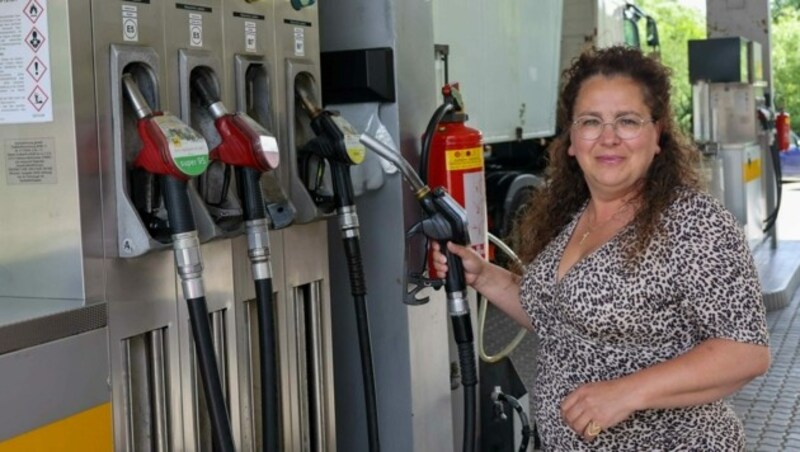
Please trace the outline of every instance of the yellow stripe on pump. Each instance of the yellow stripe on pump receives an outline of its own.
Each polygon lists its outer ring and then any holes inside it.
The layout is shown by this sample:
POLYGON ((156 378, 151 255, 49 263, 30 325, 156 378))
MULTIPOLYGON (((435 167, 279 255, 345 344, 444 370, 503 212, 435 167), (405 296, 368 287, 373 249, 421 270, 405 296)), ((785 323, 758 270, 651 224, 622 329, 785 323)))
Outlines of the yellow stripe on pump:
POLYGON ((17 436, 6 441, 0 442, 0 452, 109 452, 113 451, 112 420, 111 403, 106 403, 17 436))
POLYGON ((743 164, 743 178, 745 183, 746 183, 759 178, 761 175, 761 159, 752 159, 743 164))

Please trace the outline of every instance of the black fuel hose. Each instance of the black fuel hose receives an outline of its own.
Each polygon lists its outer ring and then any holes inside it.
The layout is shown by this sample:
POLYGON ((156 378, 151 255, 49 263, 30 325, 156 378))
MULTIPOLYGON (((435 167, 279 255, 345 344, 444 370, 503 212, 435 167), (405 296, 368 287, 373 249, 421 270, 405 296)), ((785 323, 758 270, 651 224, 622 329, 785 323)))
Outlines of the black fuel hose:
POLYGON ((362 377, 363 381, 369 446, 371 452, 380 452, 377 403, 375 377, 372 356, 371 337, 366 298, 366 283, 359 237, 358 223, 353 198, 353 192, 349 166, 338 162, 330 162, 335 193, 335 204, 341 218, 348 215, 351 221, 342 221, 343 243, 347 264, 356 317, 357 332, 361 362, 362 377), (346 224, 353 227, 345 227, 346 224))
POLYGON ((769 146, 770 154, 773 163, 773 167, 775 175, 776 193, 776 205, 774 211, 770 213, 765 220, 765 224, 762 232, 767 233, 775 226, 779 212, 780 212, 782 196, 782 170, 780 158, 780 152, 776 143, 774 143, 769 146))
MULTIPOLYGON (((278 396, 279 392, 277 367, 275 355, 276 345, 276 332, 273 305, 273 286, 271 277, 263 278, 257 278, 254 274, 254 280, 256 295, 257 317, 259 336, 261 397, 263 451, 276 452, 280 450, 279 440, 280 418, 278 396)), ((261 172, 253 168, 247 167, 237 167, 236 171, 239 188, 239 194, 243 202, 244 221, 263 220, 267 218, 260 185, 261 172)), ((268 256, 265 264, 270 265, 268 256)))
MULTIPOLYGON (((234 452, 234 443, 221 383, 219 370, 216 360, 211 331, 206 300, 204 296, 186 299, 198 363, 198 368, 203 384, 204 392, 212 427, 213 439, 216 450, 223 452, 234 452)), ((160 176, 165 205, 172 235, 176 235, 195 231, 195 226, 187 193, 187 183, 171 176, 160 176)))
POLYGON ((478 379, 471 316, 468 312, 461 315, 451 315, 451 322, 455 340, 458 349, 464 405, 463 452, 476 452, 477 420, 477 387, 478 379))
POLYGON ((172 176, 161 176, 160 179, 164 201, 169 223, 170 231, 172 235, 180 234, 190 232, 196 230, 194 219, 188 198, 187 191, 187 183, 172 176))

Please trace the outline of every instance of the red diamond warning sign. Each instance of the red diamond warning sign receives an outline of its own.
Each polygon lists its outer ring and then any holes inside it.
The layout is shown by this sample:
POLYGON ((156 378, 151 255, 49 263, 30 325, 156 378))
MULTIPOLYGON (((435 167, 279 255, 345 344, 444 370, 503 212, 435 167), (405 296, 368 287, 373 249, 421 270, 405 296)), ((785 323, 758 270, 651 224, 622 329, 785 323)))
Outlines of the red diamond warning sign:
POLYGON ((33 107, 39 112, 45 105, 48 102, 49 98, 43 90, 37 85, 28 97, 28 100, 33 107))
POLYGON ((27 68, 27 71, 36 82, 40 81, 44 74, 47 70, 47 68, 44 64, 39 58, 35 56, 27 68))
POLYGON ((24 13, 34 24, 41 17, 43 13, 43 9, 41 5, 37 0, 30 0, 25 7, 24 13))
POLYGON ((45 40, 45 38, 41 32, 35 27, 34 27, 25 38, 26 42, 33 51, 36 52, 41 48, 45 40))

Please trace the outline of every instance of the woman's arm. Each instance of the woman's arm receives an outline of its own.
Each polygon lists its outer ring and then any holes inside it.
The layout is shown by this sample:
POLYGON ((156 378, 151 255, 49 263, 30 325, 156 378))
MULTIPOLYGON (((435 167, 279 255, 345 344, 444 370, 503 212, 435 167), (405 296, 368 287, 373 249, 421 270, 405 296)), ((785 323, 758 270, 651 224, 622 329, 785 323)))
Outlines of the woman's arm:
MULTIPOLYGON (((520 303, 520 276, 513 273, 503 268, 485 261, 474 251, 467 247, 448 243, 448 250, 462 259, 466 282, 490 301, 503 312, 525 328, 532 330, 533 326, 529 316, 520 303)), ((438 243, 433 242, 433 262, 436 270, 442 277, 448 271, 446 257, 442 254, 438 243)))
POLYGON ((758 345, 716 338, 706 340, 684 354, 626 376, 613 380, 589 383, 580 387, 567 396, 562 403, 561 410, 566 423, 579 434, 590 440, 584 431, 591 420, 605 429, 609 428, 626 419, 635 411, 649 409, 661 409, 685 407, 710 403, 721 399, 733 393, 754 378, 765 373, 769 367, 770 357, 767 346, 758 345))

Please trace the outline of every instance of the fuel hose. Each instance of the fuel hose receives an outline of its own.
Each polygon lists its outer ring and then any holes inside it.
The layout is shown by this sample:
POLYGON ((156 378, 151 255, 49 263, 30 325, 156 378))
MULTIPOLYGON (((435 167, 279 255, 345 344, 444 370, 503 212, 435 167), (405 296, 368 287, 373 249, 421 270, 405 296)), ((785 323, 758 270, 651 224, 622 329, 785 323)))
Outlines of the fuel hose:
POLYGON ((277 365, 275 357, 276 343, 276 334, 274 310, 272 271, 270 259, 267 217, 260 185, 261 172, 251 167, 237 167, 236 172, 240 195, 243 202, 243 211, 247 232, 248 248, 256 294, 257 319, 259 335, 259 357, 260 364, 262 431, 264 450, 270 452, 279 452, 279 437, 280 419, 278 397, 279 391, 277 365))
POLYGON ((343 245, 348 267, 349 277, 356 317, 357 332, 366 409, 369 450, 373 452, 378 452, 380 448, 375 377, 372 358, 371 335, 367 308, 365 275, 359 237, 359 226, 353 194, 349 166, 338 162, 330 162, 333 179, 336 206, 342 235, 343 245))
POLYGON ((198 368, 202 382, 212 428, 212 435, 216 450, 223 452, 234 452, 234 443, 215 354, 209 322, 207 305, 202 284, 202 268, 198 238, 187 193, 187 183, 172 176, 162 175, 160 179, 171 232, 178 270, 187 304, 198 363, 198 368))

